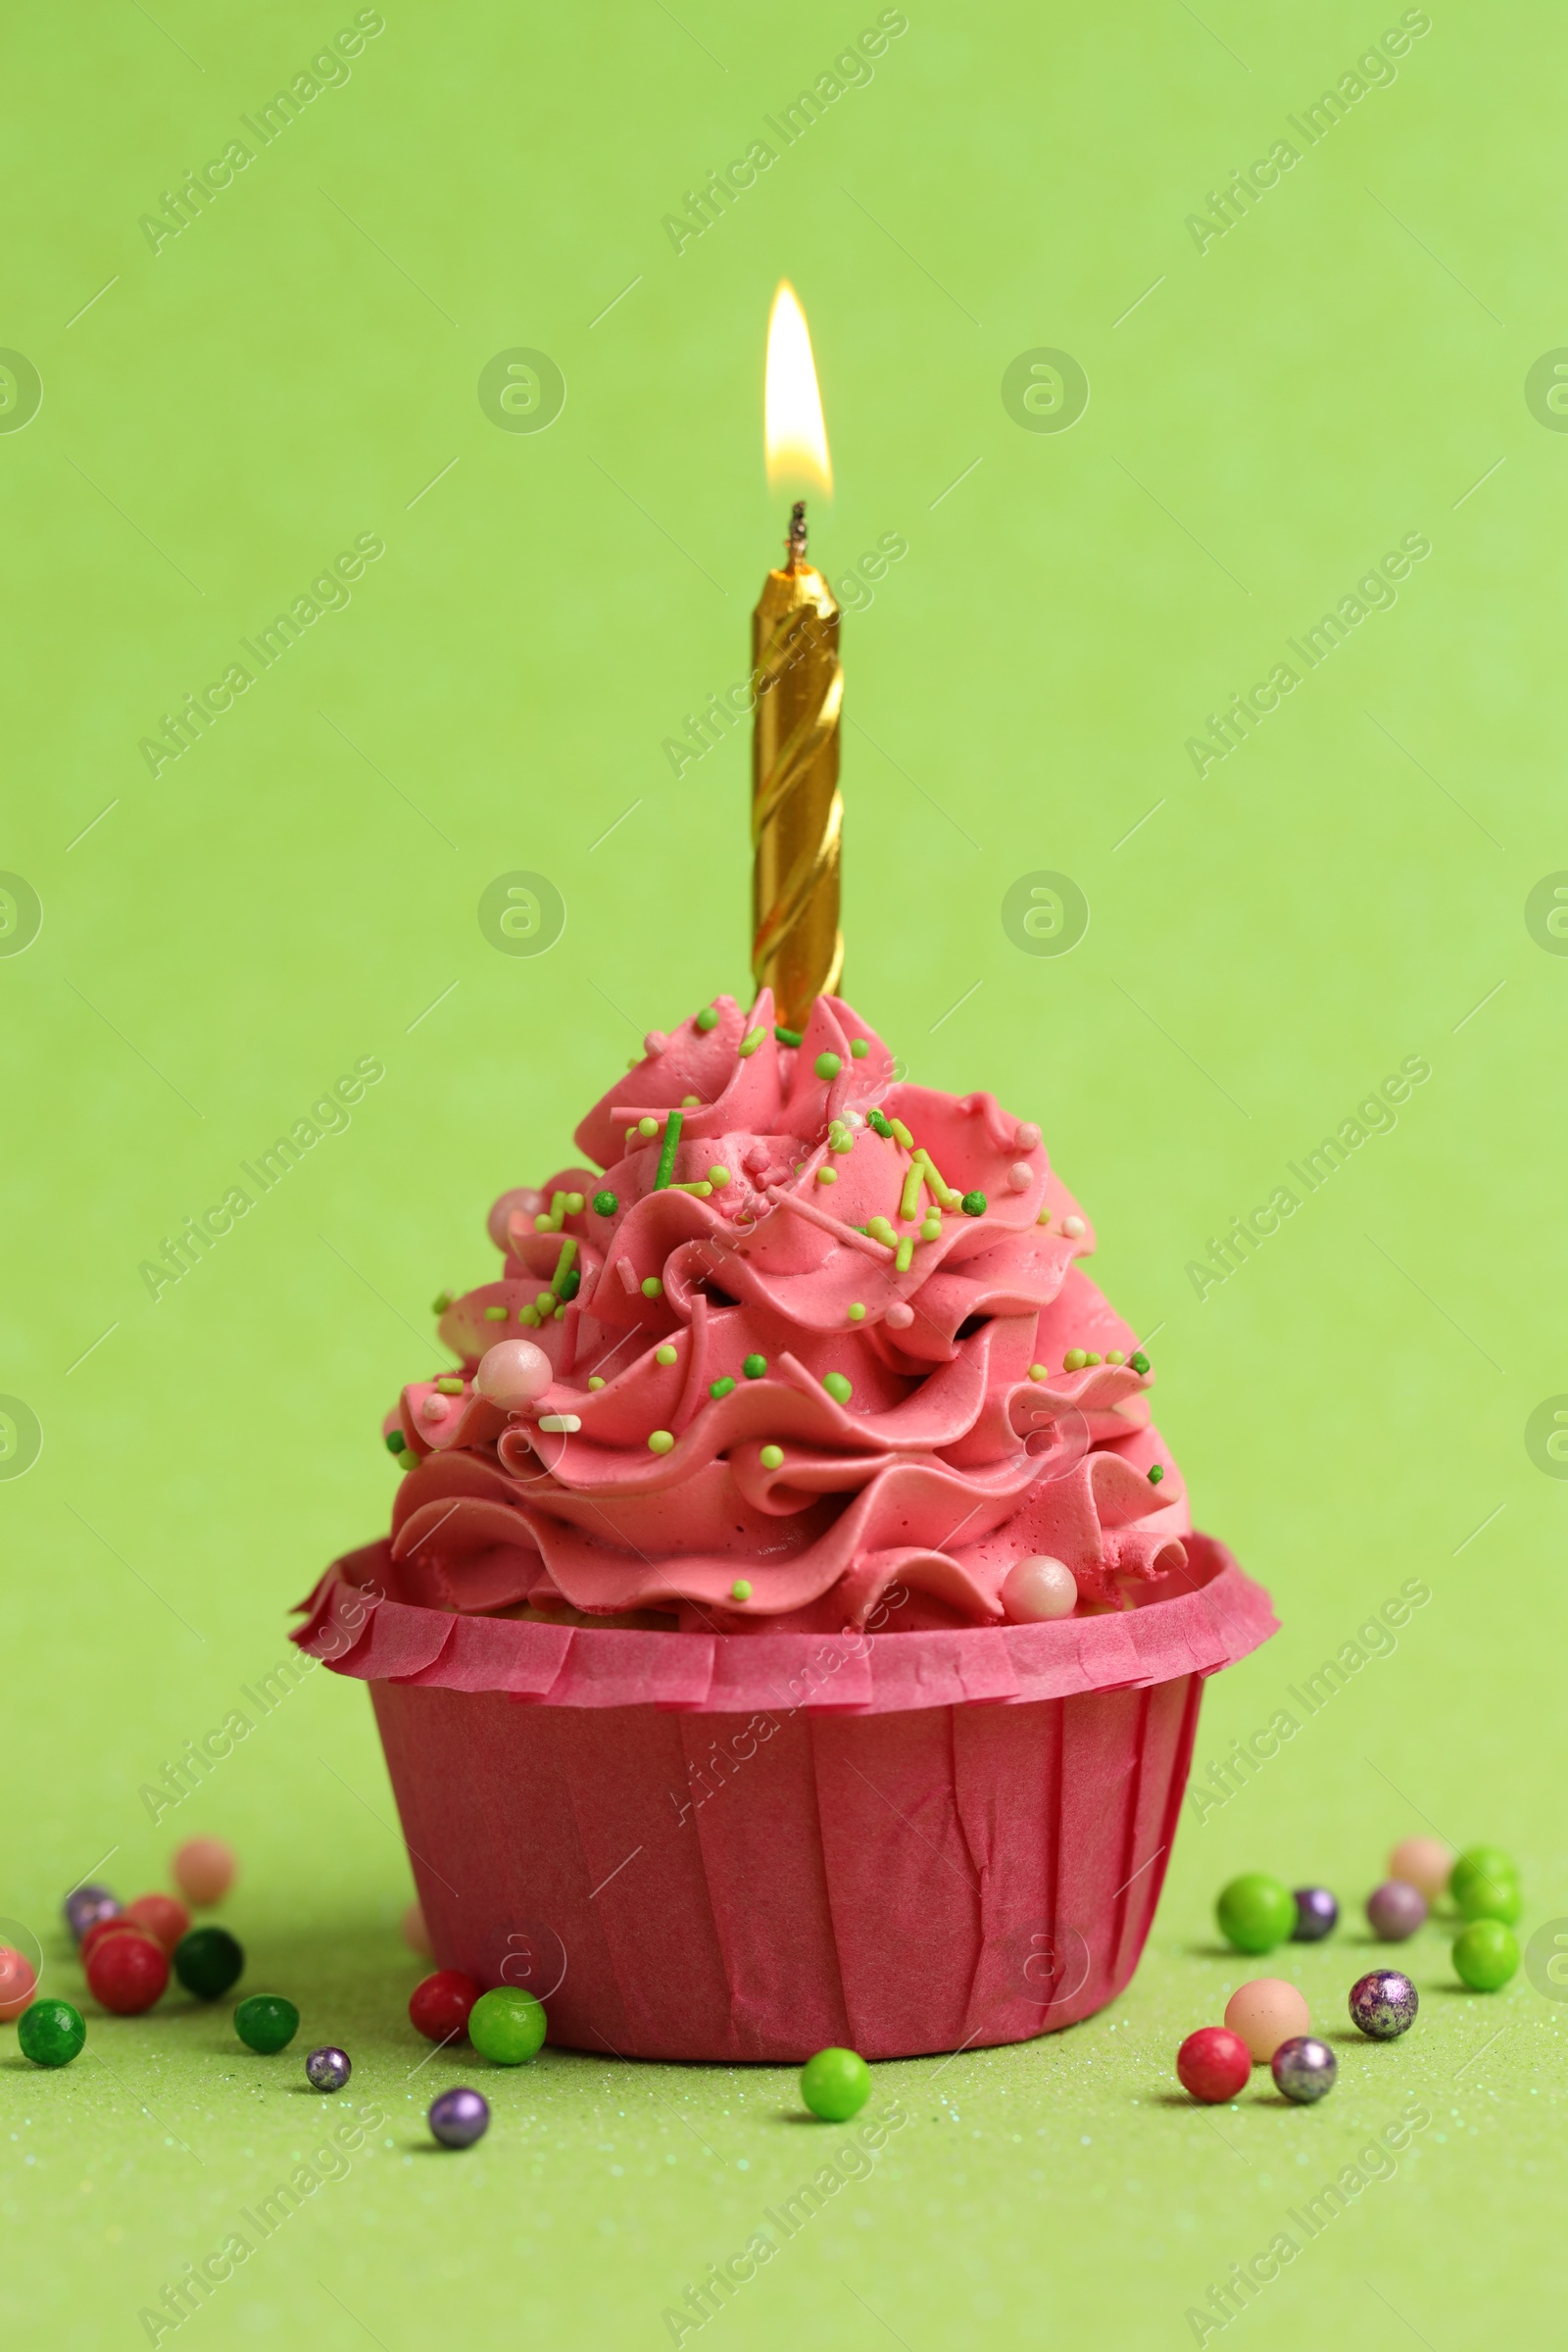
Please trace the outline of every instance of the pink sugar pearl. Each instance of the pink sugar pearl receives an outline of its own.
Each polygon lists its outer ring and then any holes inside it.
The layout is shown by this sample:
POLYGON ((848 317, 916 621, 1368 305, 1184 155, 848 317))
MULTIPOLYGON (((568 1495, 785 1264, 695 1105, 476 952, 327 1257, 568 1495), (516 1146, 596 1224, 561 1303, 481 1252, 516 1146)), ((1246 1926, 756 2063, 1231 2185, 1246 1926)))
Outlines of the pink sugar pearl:
POLYGON ((8 2022, 20 2016, 32 2002, 36 1987, 35 1972, 29 1960, 13 1947, 0 1945, 0 2020, 8 2022))
POLYGON ((1009 1168, 1007 1178, 1008 1186, 1014 1191, 1020 1193, 1028 1190, 1033 1181, 1033 1170, 1026 1161, 1018 1161, 1009 1168))
POLYGON ((913 1309, 905 1301, 895 1301, 886 1311, 885 1321, 890 1328, 897 1330, 907 1329, 913 1322, 913 1309))
POLYGON ((1430 1904, 1435 1904, 1446 1892, 1454 1857, 1452 1849, 1437 1838, 1414 1837, 1403 1840, 1391 1851, 1388 1863, 1388 1878, 1415 1886, 1430 1904))
POLYGON ((1306 1999, 1296 1985, 1281 1979, 1265 1978, 1243 1984, 1231 1997, 1224 2013, 1224 2025, 1245 2041, 1255 2063, 1268 2063, 1282 2042, 1309 2033, 1310 2019, 1306 1999))
POLYGON ((1058 1619, 1072 1613, 1078 1598, 1076 1582, 1068 1566, 1049 1555, 1035 1555, 1016 1562, 1004 1582, 1001 1594, 1005 1615, 1010 1623, 1021 1624, 1058 1619))
POLYGON ((416 1899, 407 1906, 400 1923, 403 1939, 414 1951, 423 1956, 432 1956, 432 1945, 420 1903, 416 1899))
POLYGON ((497 1405, 514 1409, 544 1396, 555 1376, 550 1360, 541 1348, 526 1340, 508 1340, 490 1348, 479 1361, 474 1384, 478 1393, 497 1405))
POLYGON ((1020 1151, 1029 1151, 1038 1147, 1041 1141, 1041 1129, 1037 1123, 1030 1121, 1020 1121, 1016 1127, 1014 1137, 1014 1147, 1020 1151))
POLYGON ((523 1231, 532 1231, 531 1219, 548 1204, 543 1194, 533 1187, 519 1187, 506 1192, 495 1202, 488 1213, 487 1230, 490 1239, 496 1248, 504 1251, 508 1250, 511 1221, 514 1215, 525 1220, 523 1231))
POLYGON ((172 1869, 175 1884, 189 1904, 200 1908, 218 1904, 231 1888, 237 1875, 237 1858, 232 1848, 220 1839, 198 1837, 183 1843, 172 1856, 172 1869))

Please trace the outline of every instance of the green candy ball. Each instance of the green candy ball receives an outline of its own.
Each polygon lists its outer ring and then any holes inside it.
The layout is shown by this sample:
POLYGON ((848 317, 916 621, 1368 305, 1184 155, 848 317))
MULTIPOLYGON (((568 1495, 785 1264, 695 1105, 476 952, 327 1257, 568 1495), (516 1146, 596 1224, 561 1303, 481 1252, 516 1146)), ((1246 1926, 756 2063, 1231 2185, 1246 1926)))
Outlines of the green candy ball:
POLYGON ((239 1980, 245 1965, 244 1951, 234 1936, 220 1927, 208 1926, 189 1931, 177 1943, 172 1958, 174 1971, 183 1987, 203 2000, 218 2000, 239 1980))
POLYGON ((1456 1972, 1465 1984, 1478 1991, 1494 1991, 1504 1985, 1517 1972, 1520 1962, 1519 1945, 1509 1926, 1491 1916, 1476 1919, 1458 1935, 1452 1946, 1452 1960, 1456 1972))
POLYGON ((821 2120, 845 2122, 862 2109, 870 2094, 871 2077, 867 2064, 858 2053, 845 2048, 827 2047, 814 2054, 801 2072, 801 2093, 807 2108, 821 2120))
POLYGON ((84 2021, 75 2008, 59 1998, 34 2001, 18 2020, 18 2039, 22 2054, 36 2065, 52 2069, 69 2064, 80 2053, 87 2035, 84 2021))
POLYGON ((1481 1844, 1458 1855, 1449 1876, 1449 1894, 1465 1920, 1496 1919, 1510 1925, 1517 1921, 1524 1905, 1517 1865, 1502 1850, 1481 1844))
POLYGON ((476 2001, 468 2016, 467 2031, 472 2047, 493 2063, 506 2066, 519 2065, 535 2056, 545 2039, 548 2021, 543 2007, 532 1994, 523 1989, 504 1986, 487 1991, 476 2001))
POLYGON ((1466 1884, 1476 1877, 1491 1875, 1499 1880, 1517 1880, 1519 1876, 1518 1866, 1510 1856, 1498 1848, 1484 1844, 1479 1844, 1466 1849, 1457 1855, 1450 1869, 1448 1890, 1457 1902, 1466 1884))
POLYGON ((1216 1919, 1220 1932, 1235 1948, 1251 1954, 1265 1953, 1291 1937, 1297 1922, 1296 1896, 1283 1883, 1264 1873, 1248 1873, 1230 1882, 1222 1890, 1216 1902, 1216 1919))
POLYGON ((271 2055, 285 2048, 298 2033, 300 2013, 294 2004, 281 1996, 253 1995, 236 2006, 233 2023, 240 2039, 259 2054, 271 2055))

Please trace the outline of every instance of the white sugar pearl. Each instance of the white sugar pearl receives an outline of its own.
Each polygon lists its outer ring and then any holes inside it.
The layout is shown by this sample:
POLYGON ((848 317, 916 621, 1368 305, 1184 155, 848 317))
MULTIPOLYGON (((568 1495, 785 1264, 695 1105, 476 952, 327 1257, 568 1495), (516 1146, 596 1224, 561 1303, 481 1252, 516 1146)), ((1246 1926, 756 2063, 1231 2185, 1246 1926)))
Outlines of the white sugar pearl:
POLYGON ((1087 1230, 1085 1221, 1080 1215, 1070 1214, 1063 1219, 1062 1228, 1065 1235, 1074 1239, 1082 1237, 1087 1230))
POLYGON ((424 1400, 421 1408, 422 1416, 428 1422, 439 1422, 447 1418, 450 1410, 450 1401, 445 1396, 438 1394, 430 1394, 424 1400))
POLYGON ((1009 1168, 1007 1176, 1008 1185, 1014 1192, 1023 1193, 1029 1189, 1033 1181, 1033 1171, 1026 1161, 1018 1161, 1009 1168))
POLYGON ((514 1409, 541 1396, 550 1386, 555 1375, 549 1358, 541 1348, 525 1340, 509 1340, 491 1348, 480 1360, 474 1384, 478 1393, 497 1405, 514 1409))
POLYGON ((912 1325, 913 1317, 913 1309, 905 1301, 895 1301, 886 1311, 885 1320, 889 1327, 896 1330, 906 1329, 912 1325))
POLYGON ((1019 1121, 1016 1127, 1014 1137, 1014 1147, 1020 1151, 1031 1151, 1039 1146, 1041 1139, 1041 1129, 1037 1123, 1030 1121, 1019 1121))
POLYGON ((1077 1602, 1077 1585, 1071 1571, 1063 1562, 1047 1555, 1034 1555, 1014 1563, 1002 1588, 1002 1598, 1006 1618, 1015 1625, 1061 1618, 1071 1613, 1077 1602))

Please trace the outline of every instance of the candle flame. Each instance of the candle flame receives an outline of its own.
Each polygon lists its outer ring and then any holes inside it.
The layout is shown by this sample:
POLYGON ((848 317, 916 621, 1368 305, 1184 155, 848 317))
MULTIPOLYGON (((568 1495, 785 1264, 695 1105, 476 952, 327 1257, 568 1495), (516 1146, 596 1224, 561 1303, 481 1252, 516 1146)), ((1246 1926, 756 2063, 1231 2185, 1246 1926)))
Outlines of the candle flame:
POLYGON ((819 391, 807 321, 791 284, 781 280, 774 297, 769 321, 765 380, 765 446, 769 488, 775 491, 812 487, 831 497, 832 475, 819 391))

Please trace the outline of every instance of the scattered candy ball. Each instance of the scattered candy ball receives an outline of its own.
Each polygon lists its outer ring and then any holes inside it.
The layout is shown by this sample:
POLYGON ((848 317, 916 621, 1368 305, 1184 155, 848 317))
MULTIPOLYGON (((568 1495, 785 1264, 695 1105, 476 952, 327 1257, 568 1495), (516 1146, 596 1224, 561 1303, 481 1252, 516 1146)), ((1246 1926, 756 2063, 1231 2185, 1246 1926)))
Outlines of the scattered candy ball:
POLYGON ((1388 1876, 1415 1886, 1425 1897, 1429 1906, 1435 1905, 1446 1893, 1454 1857, 1450 1848, 1440 1839, 1413 1836, 1395 1846, 1388 1859, 1388 1876))
POLYGON ((1179 2081, 1191 2096, 1202 2103, 1222 2103, 1235 2097, 1248 2083, 1253 2059, 1248 2046, 1237 2034, 1225 2028, 1208 2027, 1191 2034, 1179 2047, 1176 2064, 1179 2081))
POLYGON ((1264 1953, 1291 1937, 1297 1919, 1296 1899, 1283 1883, 1264 1873, 1248 1873, 1230 1882, 1222 1890, 1216 1902, 1216 1919, 1221 1933, 1235 1948, 1250 1953, 1264 1953))
POLYGON ((1384 1940, 1405 1941, 1425 1924, 1428 1914, 1427 1898, 1411 1884, 1397 1880, 1391 1880, 1378 1886, 1367 1899, 1365 1907, 1367 1921, 1375 1936, 1384 1940))
POLYGON ((1474 1919, 1455 1939, 1452 1948, 1452 1963, 1462 1982, 1473 1990, 1494 1991, 1509 1982, 1519 1967, 1520 1954, 1517 1940, 1508 1925, 1493 1916, 1474 1919))
POLYGON ((547 2027, 546 2012, 535 1996, 521 1987, 502 1986, 485 1992, 472 2004, 466 2020, 469 2039, 475 2049, 494 2064, 516 2066, 532 2058, 544 2042, 547 2027))
POLYGON ((471 2012, 482 1990, 473 1979, 457 1970, 440 1970, 422 1980, 410 1997, 409 2017, 417 2032, 433 2041, 440 2043, 466 2030, 471 2012))
POLYGON ((107 1934, 95 1944, 85 1963, 88 1990, 103 2008, 117 2015, 136 2015, 150 2008, 166 1989, 170 1972, 169 1956, 162 1945, 143 1931, 129 1926, 122 1932, 107 1934))
POLYGON ((18 2025, 18 2041, 23 2055, 35 2065, 52 2069, 69 2064, 80 2053, 86 2038, 86 2026, 79 2012, 69 2003, 58 1999, 46 1999, 32 2003, 22 2015, 18 2025))
POLYGON ((1075 1609, 1078 1596, 1076 1582, 1071 1570, 1062 1561, 1047 1555, 1036 1555, 1015 1562, 1004 1582, 1001 1597, 1008 1622, 1019 1624, 1054 1620, 1067 1616, 1075 1609))
POLYGON ((1224 2013, 1224 2025, 1245 2042, 1254 2063, 1267 2063, 1285 2040, 1305 2035, 1310 2022, 1307 2001, 1298 1986, 1284 1980, 1266 1978, 1243 1984, 1231 1996, 1224 2013))
POLYGON ((36 1987, 36 1972, 31 1962, 15 1947, 0 1945, 0 2021, 9 2022, 19 2016, 32 2003, 36 1987))
POLYGON ((197 1907, 209 1907, 218 1904, 231 1887, 237 1874, 237 1859, 231 1847, 217 1838, 199 1838, 184 1842, 173 1854, 172 1868, 175 1883, 188 1902, 197 1907))
POLYGON ((1349 1991, 1348 2010, 1352 2024, 1368 2037, 1379 2040, 1393 2040, 1408 2031, 1414 2021, 1420 2004, 1416 1988, 1407 1976, 1395 1970, 1377 1969, 1360 1978, 1349 1991))
POLYGON ((286 2047, 296 2034, 300 2021, 297 2006, 281 1996, 253 1995, 237 2005, 233 2017, 236 2033, 244 2043, 259 2054, 272 2055, 286 2047))
POLYGON ((1298 2035, 1282 2042, 1272 2055, 1271 2070, 1276 2086, 1285 2097, 1298 2104, 1313 2104, 1333 2089, 1337 2075, 1337 2057, 1328 2044, 1313 2035, 1298 2035))
POLYGON ((156 1940, 167 1954, 171 1954, 191 1927, 190 1913, 183 1903, 170 1895, 155 1892, 140 1896, 125 1907, 122 1917, 142 1929, 156 1940))
POLYGON ((466 2148, 482 2137, 490 2123, 490 2109, 484 2097, 471 2087, 456 2086, 441 2094, 429 2107, 427 2119, 430 2131, 440 2144, 453 2148, 466 2148))
POLYGON ((1468 1922, 1490 1917, 1511 1927, 1520 1918, 1524 1897, 1516 1864, 1498 1848, 1478 1845, 1460 1854, 1450 1875, 1449 1891, 1460 1913, 1468 1922))
POLYGON ((1339 1906, 1336 1898, 1330 1890, 1316 1886, 1295 1889, 1297 1913, 1296 1924, 1292 1932, 1292 1940, 1303 1942, 1315 1942, 1328 1936, 1338 1924, 1339 1906))
POLYGON ((65 1899, 63 1913, 74 1940, 79 1944, 88 1928, 97 1922, 105 1921, 119 1914, 121 1907, 119 1899, 105 1886, 90 1884, 74 1889, 65 1899))
POLYGON ((854 2050, 831 2046, 814 2053, 800 2073, 801 2093, 807 2109, 823 2121, 846 2122, 863 2107, 871 2092, 871 2073, 865 2061, 854 2050))
POLYGON ((432 1945, 420 1903, 416 1899, 408 1905, 402 1916, 400 1927, 403 1939, 415 1951, 422 1956, 431 1956, 432 1945))
POLYGON ((493 1403, 512 1410, 540 1398, 551 1386, 555 1374, 549 1357, 535 1344, 521 1339, 501 1342, 482 1356, 473 1380, 476 1391, 493 1403))
POLYGON ((120 1913, 93 1922, 86 1929, 80 1942, 80 1957, 84 1965, 101 1942, 110 1936, 122 1933, 146 1935, 148 1931, 120 1913))
POLYGON ((215 2000, 223 1996, 238 1981, 246 1964, 243 1949, 234 1936, 220 1928, 210 1926, 194 1929, 180 1939, 173 1952, 173 1968, 182 1986, 202 2000, 215 2000))
POLYGON ((334 2045, 323 2045, 311 2051, 306 2060, 306 2075, 312 2086, 319 2091, 331 2093, 342 2089, 351 2078, 352 2064, 346 2052, 334 2045))

